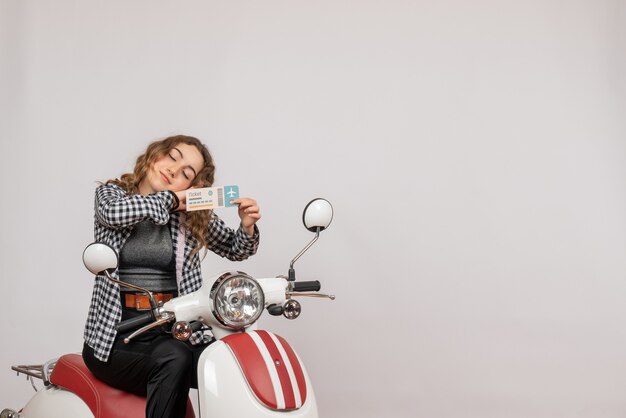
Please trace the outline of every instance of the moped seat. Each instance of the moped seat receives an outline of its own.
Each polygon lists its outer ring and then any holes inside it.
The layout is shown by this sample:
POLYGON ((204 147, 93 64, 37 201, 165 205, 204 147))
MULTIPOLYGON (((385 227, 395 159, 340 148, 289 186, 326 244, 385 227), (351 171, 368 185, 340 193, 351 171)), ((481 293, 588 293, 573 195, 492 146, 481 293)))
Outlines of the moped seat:
MULTIPOLYGON (((87 368, 80 354, 68 354, 59 358, 52 372, 50 379, 51 383, 69 390, 81 398, 91 410, 95 418, 145 418, 146 398, 113 388, 98 380, 87 368)), ((190 401, 188 400, 186 418, 196 418, 190 401)))

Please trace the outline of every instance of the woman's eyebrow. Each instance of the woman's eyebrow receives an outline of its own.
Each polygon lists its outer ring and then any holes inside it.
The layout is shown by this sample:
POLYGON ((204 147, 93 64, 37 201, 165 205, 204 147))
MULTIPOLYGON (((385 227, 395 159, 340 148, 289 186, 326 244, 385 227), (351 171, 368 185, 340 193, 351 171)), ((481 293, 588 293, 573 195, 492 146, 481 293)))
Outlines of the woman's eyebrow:
MULTIPOLYGON (((196 171, 191 165, 187 165, 186 168, 188 167, 189 168, 194 172, 194 177, 198 176, 196 171)), ((183 154, 178 148, 174 147, 172 148, 178 151, 182 159, 183 158, 184 158, 183 154)))
POLYGON ((172 148, 177 151, 178 151, 182 159, 183 158, 184 158, 183 154, 178 148, 174 147, 172 148))

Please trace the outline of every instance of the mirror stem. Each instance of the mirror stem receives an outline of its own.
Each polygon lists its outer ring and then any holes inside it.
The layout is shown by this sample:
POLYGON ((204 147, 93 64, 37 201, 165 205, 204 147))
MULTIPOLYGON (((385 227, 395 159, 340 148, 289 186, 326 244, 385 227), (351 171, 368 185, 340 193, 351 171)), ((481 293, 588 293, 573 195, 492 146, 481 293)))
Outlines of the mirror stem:
POLYGON ((295 271, 293 267, 295 262, 318 240, 320 233, 321 228, 317 226, 316 230, 316 234, 312 241, 305 246, 305 248, 291 261, 289 270, 288 275, 288 280, 291 281, 295 281, 295 271))
POLYGON ((140 291, 145 293, 149 296, 150 304, 152 308, 152 310, 157 309, 157 305, 154 299, 152 292, 146 289, 117 280, 113 278, 110 274, 108 270, 105 270, 105 274, 109 280, 119 285, 128 287, 132 289, 140 291))

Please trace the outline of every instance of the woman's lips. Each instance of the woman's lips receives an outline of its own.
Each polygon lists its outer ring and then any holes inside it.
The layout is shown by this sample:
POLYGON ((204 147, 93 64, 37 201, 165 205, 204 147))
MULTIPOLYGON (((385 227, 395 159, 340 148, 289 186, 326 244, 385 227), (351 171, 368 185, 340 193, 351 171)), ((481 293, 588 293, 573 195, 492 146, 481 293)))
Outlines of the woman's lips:
POLYGON ((171 184, 171 182, 169 178, 162 172, 160 172, 160 176, 161 175, 163 180, 168 184, 171 184))

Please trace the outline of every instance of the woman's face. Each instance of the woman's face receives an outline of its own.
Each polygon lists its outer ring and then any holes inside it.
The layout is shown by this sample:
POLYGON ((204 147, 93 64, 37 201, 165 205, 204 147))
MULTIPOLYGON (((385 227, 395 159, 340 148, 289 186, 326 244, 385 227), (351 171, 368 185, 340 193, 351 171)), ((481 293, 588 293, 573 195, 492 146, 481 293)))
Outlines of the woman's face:
POLYGON ((179 143, 164 155, 156 159, 146 174, 145 178, 140 182, 140 192, 150 193, 168 190, 175 192, 189 189, 196 176, 204 166, 204 161, 201 153, 195 146, 183 143, 179 143))

